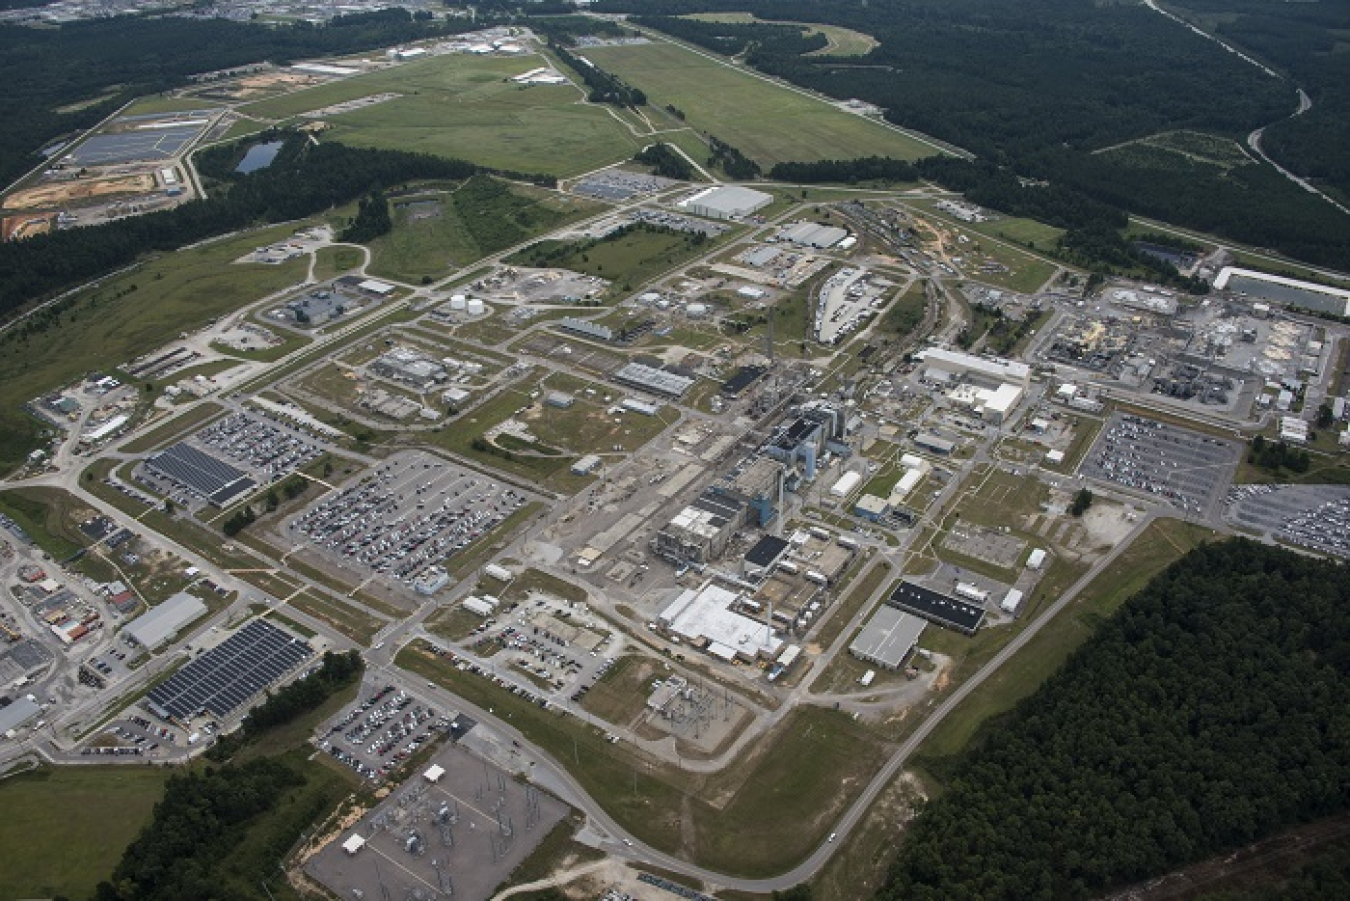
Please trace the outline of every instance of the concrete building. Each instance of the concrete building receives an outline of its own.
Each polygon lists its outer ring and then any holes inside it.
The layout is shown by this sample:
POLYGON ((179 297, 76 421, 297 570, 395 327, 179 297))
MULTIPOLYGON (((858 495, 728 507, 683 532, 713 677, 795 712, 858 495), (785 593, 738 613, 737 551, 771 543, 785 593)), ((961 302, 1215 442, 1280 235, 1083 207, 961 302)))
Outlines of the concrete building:
POLYGON ((13 737, 13 733, 41 713, 41 706, 26 696, 19 696, 6 706, 0 709, 0 736, 13 737))
POLYGON ((164 645, 176 635, 181 628, 207 612, 207 607, 200 599, 181 591, 130 622, 123 630, 123 634, 142 647, 152 651, 164 645))
POLYGON ((768 456, 754 456, 746 458, 719 477, 710 488, 712 493, 743 505, 747 508, 747 522, 760 527, 766 526, 777 517, 783 502, 785 475, 783 464, 768 456))
POLYGON ((544 404, 546 406, 558 409, 569 409, 576 403, 574 395, 568 392, 560 391, 551 391, 544 397, 544 404))
POLYGON ((766 624, 734 611, 741 595, 734 591, 709 582, 696 589, 685 590, 657 616, 657 622, 666 631, 724 662, 735 660, 750 663, 760 659, 771 660, 776 657, 784 643, 772 634, 771 628, 766 624))
POLYGON ((592 454, 588 454, 577 460, 571 467, 572 474, 585 476, 592 473, 600 467, 602 460, 598 455, 592 454))
POLYGON ((902 581, 885 603, 890 606, 966 634, 975 634, 986 613, 982 607, 968 603, 907 581, 902 581))
POLYGON ((859 659, 891 671, 899 669, 910 656, 926 626, 925 620, 883 604, 876 611, 855 640, 849 646, 850 653, 859 659))
POLYGON ((730 498, 709 492, 705 492, 674 516, 656 535, 653 541, 653 549, 656 554, 669 561, 678 563, 689 562, 704 564, 723 555, 733 534, 744 522, 746 507, 730 498))
POLYGON ((926 366, 956 375, 975 375, 1001 382, 1013 383, 1025 387, 1030 379, 1030 367, 1026 364, 1016 361, 980 356, 938 348, 927 348, 916 355, 926 366))
POLYGON ((427 568, 413 583, 413 587, 418 594, 425 596, 432 596, 437 591, 449 584, 450 576, 444 568, 437 566, 427 568))
POLYGON ((702 190, 675 205, 692 214, 715 219, 729 219, 748 216, 774 202, 772 195, 751 189, 737 186, 717 186, 702 190))
POLYGON ((419 390, 426 390, 439 383, 445 382, 449 376, 443 366, 420 352, 406 347, 397 347, 379 357, 370 364, 371 370, 377 375, 407 384, 419 390))
POLYGON ((854 505, 854 515, 871 522, 878 522, 890 511, 891 506, 887 499, 872 495, 862 495, 854 505))
POLYGON ((818 249, 827 249, 835 246, 849 236, 846 229, 809 222, 798 222, 783 229, 777 236, 778 240, 818 249))
POLYGON ((746 553, 742 565, 742 572, 748 579, 759 579, 766 577, 786 556, 790 547, 787 540, 772 535, 765 535, 746 553))

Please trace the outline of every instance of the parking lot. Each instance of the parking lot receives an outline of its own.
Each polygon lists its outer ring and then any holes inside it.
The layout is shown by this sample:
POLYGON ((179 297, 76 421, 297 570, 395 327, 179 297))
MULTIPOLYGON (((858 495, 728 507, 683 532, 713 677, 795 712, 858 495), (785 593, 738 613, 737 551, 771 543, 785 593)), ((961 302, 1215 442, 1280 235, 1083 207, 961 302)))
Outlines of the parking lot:
POLYGON ((1309 486, 1244 485, 1235 487, 1229 491, 1227 518, 1237 525, 1286 541, 1344 557, 1350 557, 1350 486, 1325 485, 1309 486))
POLYGON ((602 200, 615 201, 627 200, 640 195, 653 193, 680 183, 663 177, 618 169, 613 169, 590 174, 573 186, 573 193, 602 200))
POLYGON ((436 754, 430 762, 351 828, 341 832, 306 864, 307 872, 326 886, 336 897, 377 899, 432 898, 450 897, 477 901, 491 897, 494 891, 567 813, 566 804, 452 744, 436 754), (433 764, 442 770, 433 780, 423 774, 433 764), (355 835, 354 850, 343 850, 355 835))
POLYGON ((376 469, 292 519, 286 526, 296 539, 309 542, 325 555, 370 574, 381 574, 410 584, 423 569, 458 554, 490 531, 529 499, 525 493, 422 452, 399 454, 376 469))
POLYGON ((1129 488, 1158 496, 1187 512, 1205 513, 1212 512, 1231 478, 1242 451, 1237 444, 1150 419, 1117 412, 1113 414, 1081 465, 1080 473, 1086 477, 1115 482, 1129 488))
POLYGON ((320 748, 365 778, 373 780, 380 779, 430 739, 434 731, 444 731, 450 722, 435 709, 421 703, 390 685, 381 686, 363 685, 358 702, 327 726, 327 734, 320 742, 320 748))
POLYGON ((126 718, 114 721, 104 728, 94 740, 80 750, 81 756, 135 756, 159 759, 179 753, 183 747, 179 730, 160 723, 153 723, 148 719, 137 714, 133 714, 126 718))
POLYGON ((324 449, 319 443, 298 432, 263 420, 247 414, 237 413, 226 417, 198 432, 195 437, 198 442, 245 467, 262 484, 275 481, 302 467, 320 455, 324 449))

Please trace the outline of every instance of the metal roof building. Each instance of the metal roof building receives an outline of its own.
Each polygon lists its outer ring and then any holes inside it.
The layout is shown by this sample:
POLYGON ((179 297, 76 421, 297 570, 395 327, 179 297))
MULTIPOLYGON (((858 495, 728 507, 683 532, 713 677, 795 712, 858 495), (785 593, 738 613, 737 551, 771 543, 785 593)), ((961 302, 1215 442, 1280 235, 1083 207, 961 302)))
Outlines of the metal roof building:
POLYGON ((749 215, 773 203, 772 195, 751 189, 737 186, 718 186, 703 190, 677 204, 681 209, 691 213, 717 219, 727 219, 749 215))
POLYGON ((902 666, 914 648, 926 625, 924 620, 889 606, 881 605, 849 647, 850 653, 860 659, 890 670, 895 670, 902 666))
POLYGON ((20 696, 11 703, 0 709, 0 736, 22 726, 41 712, 40 706, 24 696, 20 696))
POLYGON ((621 384, 659 395, 670 397, 680 397, 693 385, 694 379, 642 364, 638 363, 628 363, 613 373, 612 378, 621 384))
POLYGON ((784 229, 778 236, 780 240, 817 249, 826 249, 834 246, 848 236, 847 230, 832 226, 828 226, 811 222, 799 222, 784 229))
POLYGON ((180 592, 128 623, 123 633, 147 650, 155 650, 175 636, 180 628, 208 611, 202 600, 184 592, 180 592))

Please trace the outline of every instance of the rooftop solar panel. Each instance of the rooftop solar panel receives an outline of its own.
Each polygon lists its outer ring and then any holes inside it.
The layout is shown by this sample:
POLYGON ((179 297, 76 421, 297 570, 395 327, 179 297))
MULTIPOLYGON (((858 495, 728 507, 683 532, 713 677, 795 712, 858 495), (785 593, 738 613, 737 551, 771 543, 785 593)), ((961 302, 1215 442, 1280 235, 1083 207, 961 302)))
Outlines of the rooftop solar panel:
POLYGON ((184 722, 202 713, 225 717, 314 653, 310 646, 263 620, 254 620, 213 649, 200 656, 150 692, 148 699, 153 710, 159 715, 184 722))

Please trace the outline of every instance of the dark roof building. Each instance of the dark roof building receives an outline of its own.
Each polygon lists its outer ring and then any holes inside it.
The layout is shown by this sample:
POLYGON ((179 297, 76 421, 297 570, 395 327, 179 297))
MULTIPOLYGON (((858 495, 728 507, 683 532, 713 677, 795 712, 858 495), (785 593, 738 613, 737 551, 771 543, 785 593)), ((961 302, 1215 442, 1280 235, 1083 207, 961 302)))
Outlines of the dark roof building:
POLYGON ((939 625, 967 634, 972 634, 977 630, 985 615, 985 611, 982 607, 961 601, 938 592, 903 580, 886 602, 891 607, 920 616, 939 625))
POLYGON ((743 572, 748 576, 757 578, 767 575, 786 553, 790 543, 782 538, 770 535, 765 535, 745 554, 743 572))

